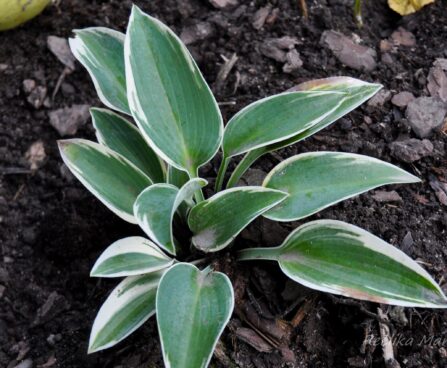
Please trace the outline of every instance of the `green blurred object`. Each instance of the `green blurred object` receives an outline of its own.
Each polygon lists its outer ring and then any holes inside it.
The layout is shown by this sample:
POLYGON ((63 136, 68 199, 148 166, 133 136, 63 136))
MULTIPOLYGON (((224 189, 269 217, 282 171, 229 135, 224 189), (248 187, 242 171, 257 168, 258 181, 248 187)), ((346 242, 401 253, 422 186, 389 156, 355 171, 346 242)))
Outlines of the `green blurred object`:
POLYGON ((23 23, 33 18, 37 15, 42 12, 45 7, 52 1, 50 0, 0 0, 0 31, 3 31, 14 28, 23 23))

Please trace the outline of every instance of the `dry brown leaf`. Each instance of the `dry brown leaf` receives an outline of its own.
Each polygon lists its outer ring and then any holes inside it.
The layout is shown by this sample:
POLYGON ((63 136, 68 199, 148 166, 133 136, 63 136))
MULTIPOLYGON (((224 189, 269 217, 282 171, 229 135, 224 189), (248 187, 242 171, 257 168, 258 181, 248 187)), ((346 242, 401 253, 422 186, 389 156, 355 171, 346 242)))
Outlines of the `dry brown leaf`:
POLYGON ((433 3, 436 0, 388 0, 388 3, 391 9, 403 16, 406 15, 413 13, 419 10, 426 5, 433 3))

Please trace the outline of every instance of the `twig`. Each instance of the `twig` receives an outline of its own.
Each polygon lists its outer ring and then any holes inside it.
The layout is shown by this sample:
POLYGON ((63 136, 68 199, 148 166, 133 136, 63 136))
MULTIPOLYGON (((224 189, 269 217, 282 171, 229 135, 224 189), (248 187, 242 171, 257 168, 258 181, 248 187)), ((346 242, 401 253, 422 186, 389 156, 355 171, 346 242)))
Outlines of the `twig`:
POLYGON ((299 0, 299 3, 300 7, 303 17, 307 19, 308 17, 308 10, 306 0, 299 0))
MULTIPOLYGON (((387 324, 379 322, 380 335, 381 335, 383 355, 386 367, 389 368, 400 368, 400 365, 395 358, 389 326, 387 324)), ((377 308, 379 318, 388 321, 387 315, 382 311, 380 307, 377 308)))

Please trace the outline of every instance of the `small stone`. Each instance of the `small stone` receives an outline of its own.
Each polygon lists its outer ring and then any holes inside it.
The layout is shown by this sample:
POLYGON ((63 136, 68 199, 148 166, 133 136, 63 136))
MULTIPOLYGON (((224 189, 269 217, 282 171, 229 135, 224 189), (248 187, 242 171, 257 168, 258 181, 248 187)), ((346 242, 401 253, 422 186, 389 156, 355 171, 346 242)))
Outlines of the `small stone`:
POLYGON ((430 186, 434 191, 436 196, 441 204, 447 206, 447 183, 439 181, 434 175, 430 174, 429 177, 429 182, 430 186))
POLYGON ((74 106, 59 109, 49 112, 50 124, 58 131, 61 136, 74 135, 77 131, 80 126, 84 125, 89 118, 89 105, 72 105, 74 106))
POLYGON ((46 158, 46 155, 44 146, 43 142, 39 140, 39 141, 34 142, 29 148, 25 154, 25 158, 27 161, 29 165, 31 170, 36 170, 42 166, 46 158))
POLYGON ((47 343, 51 346, 55 346, 58 342, 62 340, 62 336, 59 334, 50 334, 47 338, 47 343))
POLYGON ((9 65, 4 63, 0 63, 0 71, 4 71, 4 70, 8 69, 9 65))
POLYGON ((378 202, 386 202, 384 203, 391 202, 403 202, 402 198, 401 197, 397 192, 393 190, 394 191, 376 191, 372 196, 372 198, 378 202))
POLYGON ((43 86, 37 86, 29 95, 27 98, 28 103, 30 103, 35 109, 39 109, 44 103, 47 93, 47 88, 43 86))
POLYGON ((389 66, 393 65, 395 62, 394 58, 393 57, 390 53, 384 53, 381 58, 382 63, 389 66))
POLYGON ((367 105, 373 107, 378 107, 382 106, 391 99, 391 93, 390 91, 385 89, 381 89, 378 93, 373 96, 368 102, 367 105))
POLYGON ((267 173, 259 169, 249 169, 245 174, 241 180, 239 181, 239 185, 257 186, 261 185, 267 173))
POLYGON ((427 88, 431 96, 440 98, 443 102, 447 102, 447 59, 437 59, 433 64, 433 66, 430 70, 427 79, 427 88))
POLYGON ((393 142, 389 146, 392 156, 404 162, 408 162, 409 163, 417 161, 424 157, 429 155, 433 152, 434 146, 430 141, 426 139, 422 140, 412 138, 406 140, 393 142))
POLYGON ((435 97, 419 97, 408 104, 406 112, 406 116, 410 126, 416 135, 421 138, 425 138, 431 135, 436 129, 440 129, 442 127, 447 111, 447 104, 435 97))
POLYGON ((61 295, 55 291, 50 294, 45 302, 37 311, 36 317, 33 323, 34 326, 44 323, 55 317, 63 311, 67 309, 69 305, 65 297, 61 295))
POLYGON ((303 63, 303 61, 301 60, 299 52, 295 49, 290 50, 286 55, 286 62, 283 66, 283 71, 286 73, 290 73, 302 67, 303 63))
POLYGON ((340 33, 333 30, 323 32, 320 42, 322 45, 330 49, 339 60, 341 62, 349 67, 358 70, 368 71, 369 72, 375 69, 377 64, 376 59, 377 55, 374 49, 354 43, 351 39, 340 33))
POLYGON ((23 91, 28 94, 32 92, 36 86, 36 82, 34 80, 30 79, 25 79, 22 84, 23 88, 23 91))
POLYGON ((391 51, 393 47, 393 45, 387 40, 381 40, 379 46, 380 50, 382 53, 391 51))
POLYGON ((207 22, 201 22, 194 25, 184 28, 181 33, 180 37, 183 42, 187 45, 194 44, 195 42, 203 40, 211 36, 214 32, 214 27, 211 23, 207 22))
POLYGON ((8 256, 4 256, 3 258, 3 262, 6 264, 10 264, 14 262, 14 259, 13 258, 8 256))
POLYGON ((239 2, 238 0, 209 0, 212 5, 216 8, 221 9, 231 8, 236 6, 240 3, 239 2))
POLYGON ((404 108, 405 107, 416 98, 415 97, 411 92, 404 91, 397 94, 392 97, 391 102, 394 105, 398 107, 404 108))
POLYGON ((75 69, 75 59, 70 49, 67 39, 55 36, 47 36, 47 45, 49 49, 59 60, 62 63, 70 69, 73 70, 75 69))
POLYGON ((255 30, 260 30, 264 25, 271 11, 272 7, 269 3, 267 6, 263 7, 256 11, 253 17, 252 24, 253 28, 257 29, 255 30))
POLYGON ((397 46, 402 46, 411 47, 416 45, 416 39, 414 35, 410 32, 401 27, 400 26, 397 30, 392 33, 391 38, 392 42, 397 46))
POLYGON ((267 57, 275 60, 279 62, 283 63, 287 62, 287 56, 288 52, 292 50, 299 42, 296 38, 290 37, 285 35, 284 37, 272 39, 267 39, 260 45, 259 49, 262 54, 267 57))
POLYGON ((31 359, 27 359, 23 361, 14 367, 15 368, 32 368, 33 366, 33 361, 31 359))
POLYGON ((406 252, 406 253, 410 252, 411 249, 414 244, 414 241, 412 235, 410 231, 408 231, 404 237, 402 241, 401 246, 402 251, 406 252))

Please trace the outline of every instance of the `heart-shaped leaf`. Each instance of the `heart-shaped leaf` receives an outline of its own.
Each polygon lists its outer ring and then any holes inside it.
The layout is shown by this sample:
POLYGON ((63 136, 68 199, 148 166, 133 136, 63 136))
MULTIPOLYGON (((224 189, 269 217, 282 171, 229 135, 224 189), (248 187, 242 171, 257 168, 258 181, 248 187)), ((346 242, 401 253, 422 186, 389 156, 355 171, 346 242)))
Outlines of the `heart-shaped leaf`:
POLYGON ((232 118, 226 126, 223 141, 224 157, 230 157, 244 153, 254 149, 280 142, 308 129, 322 120, 342 103, 345 95, 340 92, 302 91, 298 92, 287 92, 262 99, 251 104, 243 109, 232 118))
POLYGON ((334 204, 377 187, 388 184, 410 183, 419 182, 418 178, 395 166, 371 157, 349 153, 329 152, 311 152, 294 156, 282 162, 273 169, 264 180, 263 186, 288 193, 289 197, 263 215, 267 218, 278 221, 293 221, 306 217, 334 204))
POLYGON ((131 111, 140 129, 154 150, 169 164, 186 171, 193 177, 197 176, 197 169, 212 158, 218 150, 222 139, 223 123, 218 106, 208 86, 187 49, 170 29, 157 20, 145 14, 135 5, 132 10, 125 41, 125 60, 128 98, 131 111))
POLYGON ((141 170, 149 176, 154 183, 160 182, 164 182, 164 164, 146 142, 137 127, 119 115, 109 110, 97 108, 91 108, 91 113, 98 141, 107 146, 133 163, 141 170))
POLYGON ((157 271, 168 267, 173 264, 174 260, 165 255, 156 245, 149 240, 138 236, 134 236, 121 239, 110 245, 101 255, 96 262, 92 269, 90 276, 95 277, 118 277, 139 275, 157 271))
POLYGON ((401 251, 366 231, 355 226, 340 221, 328 220, 318 220, 306 224, 293 231, 280 247, 274 248, 259 248, 247 249, 240 252, 240 260, 266 259, 278 261, 283 272, 293 280, 313 289, 363 300, 387 304, 422 307, 447 308, 447 300, 441 289, 425 270, 401 251))
POLYGON ((158 285, 161 277, 164 271, 157 272, 138 276, 131 276, 126 278, 113 290, 100 309, 97 315, 93 325, 90 337, 88 353, 91 353, 112 347, 132 333, 154 314, 156 310, 156 294, 158 285))
POLYGON ((124 61, 124 34, 104 27, 94 27, 81 30, 75 30, 76 37, 69 40, 70 47, 74 55, 88 71, 92 79, 100 99, 106 106, 124 113, 130 114, 130 110, 127 101, 126 83, 124 61))
POLYGON ((157 313, 157 320, 165 366, 173 368, 203 368, 207 367, 219 338, 230 318, 234 307, 234 296, 231 282, 225 274, 218 272, 213 272, 208 269, 201 271, 191 264, 181 263, 172 267, 161 279, 156 299, 157 313))
POLYGON ((133 215, 133 205, 138 195, 148 186, 152 184, 151 180, 139 169, 129 161, 119 154, 102 145, 82 139, 58 140, 59 149, 64 162, 75 176, 80 180, 83 185, 113 212, 123 219, 131 223, 137 223, 133 215))
POLYGON ((172 224, 175 212, 182 202, 186 200, 191 199, 195 192, 199 190, 208 183, 205 179, 196 178, 189 181, 180 189, 170 184, 154 184, 143 191, 138 197, 134 205, 134 212, 139 224, 149 237, 161 247, 171 254, 175 255, 176 251, 175 240, 173 234, 172 224))
POLYGON ((192 242, 199 249, 205 252, 214 252, 224 248, 254 219, 282 201, 287 197, 286 193, 276 190, 253 186, 248 186, 229 189, 218 193, 205 201, 201 202, 191 209, 188 219, 188 223, 190 228, 193 233, 192 242))
POLYGON ((285 140, 252 150, 245 155, 233 172, 228 182, 227 187, 231 187, 235 186, 243 174, 257 159, 265 154, 288 146, 296 143, 316 133, 350 112, 370 98, 383 87, 379 84, 370 83, 348 77, 333 77, 331 78, 320 79, 304 82, 293 89, 296 91, 332 91, 341 92, 345 94, 343 101, 334 109, 321 120, 307 129, 285 140))

